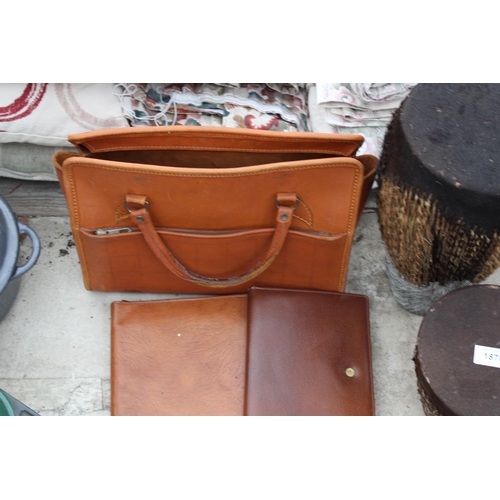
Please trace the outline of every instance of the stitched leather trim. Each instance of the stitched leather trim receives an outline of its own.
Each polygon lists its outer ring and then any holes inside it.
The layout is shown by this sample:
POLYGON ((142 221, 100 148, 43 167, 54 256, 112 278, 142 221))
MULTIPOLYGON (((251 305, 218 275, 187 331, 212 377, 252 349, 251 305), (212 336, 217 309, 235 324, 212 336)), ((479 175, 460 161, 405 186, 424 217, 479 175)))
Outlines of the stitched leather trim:
POLYGON ((350 211, 348 224, 347 231, 348 237, 344 249, 341 266, 341 271, 339 277, 339 291, 343 291, 345 287, 346 278, 347 272, 346 265, 348 260, 350 256, 350 251, 352 244, 352 239, 354 235, 352 229, 353 231, 354 220, 355 222, 354 214, 356 207, 355 201, 358 183, 359 174, 359 170, 356 170, 352 193, 350 211))

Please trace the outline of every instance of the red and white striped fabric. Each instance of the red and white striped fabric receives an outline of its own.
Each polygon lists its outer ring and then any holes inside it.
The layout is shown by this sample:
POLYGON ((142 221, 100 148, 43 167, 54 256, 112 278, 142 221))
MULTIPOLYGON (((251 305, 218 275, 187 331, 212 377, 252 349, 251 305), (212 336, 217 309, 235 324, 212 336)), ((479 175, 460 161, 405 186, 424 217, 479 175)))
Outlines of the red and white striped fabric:
POLYGON ((119 99, 113 92, 113 84, 47 83, 0 83, 0 143, 25 142, 41 145, 66 147, 70 145, 67 141, 68 135, 98 129, 130 126, 123 115, 119 99))

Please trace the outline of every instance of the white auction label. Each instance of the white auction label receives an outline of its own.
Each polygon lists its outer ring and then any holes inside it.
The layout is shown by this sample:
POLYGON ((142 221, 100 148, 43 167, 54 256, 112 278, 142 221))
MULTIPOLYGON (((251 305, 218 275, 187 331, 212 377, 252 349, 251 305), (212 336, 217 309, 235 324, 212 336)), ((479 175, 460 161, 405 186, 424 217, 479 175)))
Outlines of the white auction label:
POLYGON ((474 355, 473 362, 476 364, 493 367, 500 368, 500 349, 496 348, 478 345, 474 345, 474 355))

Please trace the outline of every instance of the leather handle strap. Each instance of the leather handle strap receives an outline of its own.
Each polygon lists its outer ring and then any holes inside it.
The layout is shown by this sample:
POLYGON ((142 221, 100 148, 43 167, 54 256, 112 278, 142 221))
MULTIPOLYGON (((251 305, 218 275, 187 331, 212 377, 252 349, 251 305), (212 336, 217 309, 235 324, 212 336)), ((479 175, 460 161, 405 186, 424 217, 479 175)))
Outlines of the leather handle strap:
POLYGON ((152 222, 149 212, 149 204, 146 197, 132 194, 126 196, 125 204, 130 213, 132 219, 138 226, 142 233, 147 244, 156 256, 168 270, 178 277, 205 287, 218 288, 235 286, 246 282, 256 277, 268 268, 278 255, 284 243, 292 222, 293 212, 297 202, 297 197, 295 193, 278 193, 276 201, 277 209, 275 230, 269 247, 265 255, 256 266, 243 275, 227 278, 215 278, 202 276, 189 270, 178 261, 164 243, 152 222))

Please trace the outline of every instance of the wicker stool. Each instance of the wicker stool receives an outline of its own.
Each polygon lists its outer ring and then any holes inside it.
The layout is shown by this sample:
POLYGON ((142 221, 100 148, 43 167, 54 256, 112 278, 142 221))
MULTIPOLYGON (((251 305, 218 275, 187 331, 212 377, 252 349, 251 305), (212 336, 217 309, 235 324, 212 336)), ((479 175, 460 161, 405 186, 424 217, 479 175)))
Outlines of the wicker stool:
POLYGON ((500 84, 418 84, 396 112, 385 138, 379 173, 379 218, 382 235, 388 254, 388 273, 396 300, 410 312, 423 315, 431 304, 450 290, 482 281, 500 265, 500 113, 500 84))
POLYGON ((500 287, 491 285, 477 285, 450 292, 430 308, 423 320, 419 331, 414 360, 420 394, 425 414, 429 416, 449 416, 453 415, 482 416, 500 415, 500 287))

